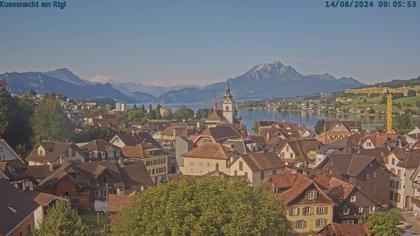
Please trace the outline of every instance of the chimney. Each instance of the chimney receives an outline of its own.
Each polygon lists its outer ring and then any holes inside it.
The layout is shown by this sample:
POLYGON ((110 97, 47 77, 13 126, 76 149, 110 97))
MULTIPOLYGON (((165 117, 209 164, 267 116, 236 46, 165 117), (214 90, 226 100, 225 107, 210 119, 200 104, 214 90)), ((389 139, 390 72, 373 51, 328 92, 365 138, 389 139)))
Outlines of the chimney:
POLYGON ((124 162, 122 158, 120 157, 118 161, 119 166, 122 168, 126 167, 124 166, 124 162))
POLYGON ((50 163, 48 164, 49 172, 53 172, 54 170, 53 165, 50 163))

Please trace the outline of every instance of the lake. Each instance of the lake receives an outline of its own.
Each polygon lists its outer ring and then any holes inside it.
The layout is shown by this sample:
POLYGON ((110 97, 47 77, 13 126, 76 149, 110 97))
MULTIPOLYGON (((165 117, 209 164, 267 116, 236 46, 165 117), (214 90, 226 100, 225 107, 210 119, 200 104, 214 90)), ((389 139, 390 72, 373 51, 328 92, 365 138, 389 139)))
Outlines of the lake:
MULTIPOLYGON (((334 120, 338 119, 343 120, 357 120, 361 121, 363 129, 370 130, 385 124, 386 119, 386 115, 379 115, 371 116, 355 114, 340 114, 337 116, 336 114, 318 113, 303 111, 269 111, 261 109, 253 109, 243 108, 238 110, 237 116, 246 126, 249 133, 253 133, 252 128, 256 120, 266 120, 287 121, 301 125, 305 125, 309 128, 313 130, 317 121, 321 119, 330 120, 334 120)), ((196 103, 192 104, 161 104, 161 106, 169 108, 173 111, 183 105, 187 106, 195 111, 200 108, 210 108, 211 104, 199 104, 196 103)), ((129 103, 128 107, 132 107, 134 105, 129 103)), ((146 109, 150 104, 145 104, 146 109)), ((154 108, 158 104, 152 104, 154 108)), ((137 104, 137 106, 141 106, 141 104, 137 104)))

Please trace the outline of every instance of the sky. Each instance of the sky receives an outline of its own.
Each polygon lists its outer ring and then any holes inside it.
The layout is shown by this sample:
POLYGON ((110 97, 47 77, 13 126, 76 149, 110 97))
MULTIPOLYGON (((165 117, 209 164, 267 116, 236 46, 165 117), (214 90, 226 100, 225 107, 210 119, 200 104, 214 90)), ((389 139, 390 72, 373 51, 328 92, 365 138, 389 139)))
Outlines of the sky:
POLYGON ((329 73, 338 77, 350 76, 368 84, 395 79, 409 79, 420 75, 420 0, 416 8, 361 8, 355 9, 325 8, 325 1, 314 0, 139 0, 67 0, 66 9, 10 9, 0 8, 0 73, 8 72, 43 71, 66 67, 84 79, 101 78, 158 85, 193 84, 207 84, 240 75, 257 64, 278 61, 292 66, 302 74, 329 73))

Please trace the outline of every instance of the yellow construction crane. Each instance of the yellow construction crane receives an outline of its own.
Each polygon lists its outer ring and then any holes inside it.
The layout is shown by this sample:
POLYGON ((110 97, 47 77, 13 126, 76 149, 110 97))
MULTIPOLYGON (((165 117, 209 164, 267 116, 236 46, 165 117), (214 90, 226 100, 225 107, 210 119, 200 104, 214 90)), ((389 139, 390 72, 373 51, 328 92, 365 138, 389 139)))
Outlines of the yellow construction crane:
POLYGON ((346 88, 345 93, 358 94, 386 94, 387 98, 387 102, 386 109, 387 107, 386 126, 386 133, 389 134, 394 134, 394 132, 392 127, 393 121, 392 123, 393 107, 393 94, 401 93, 405 95, 408 93, 408 89, 405 87, 400 88, 380 87, 366 87, 368 88, 351 89, 347 89, 346 88))

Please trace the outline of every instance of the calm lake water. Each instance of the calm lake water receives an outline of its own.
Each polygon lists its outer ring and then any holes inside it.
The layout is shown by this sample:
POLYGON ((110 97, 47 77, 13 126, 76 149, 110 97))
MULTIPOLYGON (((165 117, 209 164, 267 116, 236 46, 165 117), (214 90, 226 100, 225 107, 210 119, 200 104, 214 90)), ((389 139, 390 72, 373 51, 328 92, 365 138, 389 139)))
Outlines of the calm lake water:
MULTIPOLYGON (((369 130, 384 125, 386 119, 385 115, 376 116, 372 116, 352 114, 335 114, 317 113, 302 111, 281 111, 279 112, 275 111, 273 112, 260 109, 252 109, 244 108, 238 110, 237 117, 246 125, 248 132, 252 133, 252 128, 256 120, 267 120, 286 121, 299 124, 300 125, 305 125, 313 130, 315 125, 317 121, 321 119, 330 120, 340 119, 341 120, 357 120, 361 121, 363 129, 369 130)), ((201 108, 209 108, 212 106, 208 104, 161 104, 161 106, 169 108, 173 111, 179 107, 185 105, 190 108, 194 110, 201 108)), ((150 104, 145 104, 146 109, 150 104)), ((154 108, 158 104, 152 104, 154 108)), ((130 108, 133 104, 128 105, 130 108)), ((137 106, 141 106, 141 104, 137 104, 137 106)))

